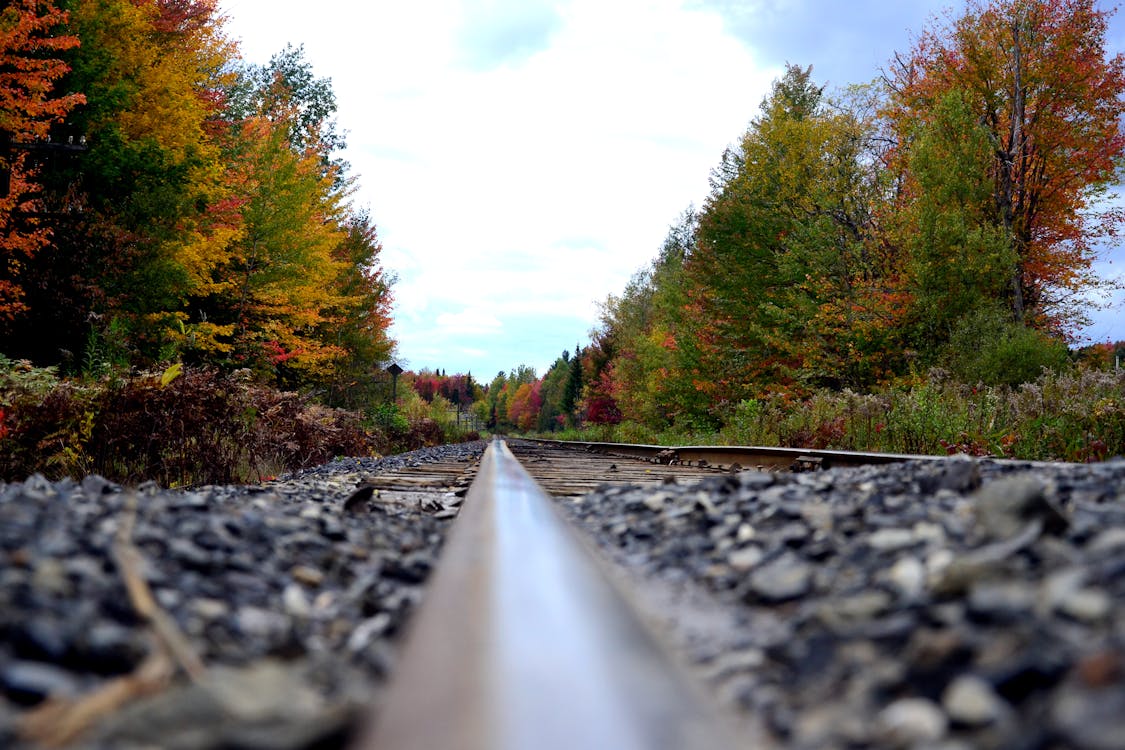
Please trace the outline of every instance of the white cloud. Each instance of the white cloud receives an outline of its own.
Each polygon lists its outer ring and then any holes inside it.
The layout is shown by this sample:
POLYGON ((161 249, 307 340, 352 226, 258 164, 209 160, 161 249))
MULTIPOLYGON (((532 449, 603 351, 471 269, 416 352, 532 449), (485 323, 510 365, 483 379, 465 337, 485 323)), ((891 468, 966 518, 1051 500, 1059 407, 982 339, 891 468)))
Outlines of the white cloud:
POLYGON ((480 309, 466 309, 456 313, 441 313, 436 318, 436 325, 444 334, 467 335, 493 335, 501 332, 504 324, 496 317, 487 311, 480 309))
POLYGON ((357 6, 337 0, 321 0, 315 18, 263 0, 227 0, 226 5, 249 56, 261 62, 287 41, 302 42, 317 74, 331 77, 338 98, 340 126, 349 132, 349 160, 360 177, 360 200, 370 205, 384 245, 383 263, 398 273, 394 334, 411 365, 467 369, 456 357, 463 348, 490 359, 487 370, 506 369, 530 360, 543 367, 585 335, 596 320, 597 302, 620 291, 628 277, 655 254, 668 226, 685 206, 706 196, 708 174, 724 147, 740 135, 777 70, 760 67, 741 43, 727 34, 717 13, 686 10, 671 0, 591 0, 527 5, 513 17, 498 0, 357 6), (546 339, 544 317, 556 317, 566 328, 558 341, 546 339), (446 335, 460 337, 460 347, 432 343, 446 335), (466 45, 475 49, 476 58, 465 65, 466 45), (527 39, 511 37, 524 27, 527 39))

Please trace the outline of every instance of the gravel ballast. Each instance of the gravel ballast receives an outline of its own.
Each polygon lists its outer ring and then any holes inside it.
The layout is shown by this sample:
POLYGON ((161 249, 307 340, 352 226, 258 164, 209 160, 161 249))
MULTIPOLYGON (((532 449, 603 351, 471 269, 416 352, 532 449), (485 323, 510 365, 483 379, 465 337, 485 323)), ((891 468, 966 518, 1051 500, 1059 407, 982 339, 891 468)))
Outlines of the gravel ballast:
POLYGON ((1095 465, 1035 465, 957 458, 948 460, 797 474, 744 473, 651 491, 606 487, 564 507, 621 569, 645 609, 760 744, 779 748, 1125 748, 1125 460, 1095 465))
MULTIPOLYGON (((127 700, 94 704, 101 721, 77 743, 83 747, 183 747, 293 748, 342 743, 377 697, 393 665, 395 639, 418 600, 450 522, 422 509, 373 501, 347 512, 343 506, 359 481, 381 470, 482 453, 482 442, 423 450, 382 459, 343 459, 259 486, 203 487, 181 492, 150 487, 128 490, 97 477, 51 483, 40 477, 0 486, 0 747, 19 746, 18 727, 48 698, 76 701, 84 696, 111 696, 113 680, 141 674, 160 634, 138 615, 115 552, 123 523, 133 524, 128 538, 153 597, 207 669, 199 681, 175 680, 166 690, 138 691, 127 700)), ((50 716, 35 738, 58 740, 63 724, 50 716)))
MULTIPOLYGON (((1125 460, 1093 465, 1036 465, 955 458, 949 460, 793 474, 746 472, 656 488, 608 487, 559 504, 609 561, 645 613, 758 746, 806 748, 1121 748, 1125 742, 1125 460)), ((46 702, 104 695, 114 680, 138 680, 166 644, 161 630, 141 617, 119 552, 124 525, 139 576, 206 669, 202 677, 190 681, 179 658, 172 658, 178 676, 156 689, 107 705, 76 747, 299 748, 341 745, 379 695, 394 665, 397 642, 439 553, 451 507, 371 501, 345 509, 356 483, 380 470, 481 453, 479 442, 376 460, 344 459, 259 486, 128 490, 96 477, 52 483, 39 478, 0 486, 0 747, 35 747, 16 733, 46 702)))

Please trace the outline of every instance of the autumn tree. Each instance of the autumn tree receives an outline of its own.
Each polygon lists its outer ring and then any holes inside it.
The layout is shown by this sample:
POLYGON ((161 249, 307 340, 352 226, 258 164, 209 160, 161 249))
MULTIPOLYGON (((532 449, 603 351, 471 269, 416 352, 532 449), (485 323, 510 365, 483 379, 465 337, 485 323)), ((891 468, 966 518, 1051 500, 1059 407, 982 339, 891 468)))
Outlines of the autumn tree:
POLYGON ((994 151, 985 127, 974 117, 964 92, 953 89, 938 101, 931 119, 916 124, 910 135, 909 198, 902 196, 899 213, 890 224, 897 225, 902 233, 898 240, 905 252, 911 313, 907 321, 916 350, 934 356, 949 339, 969 312, 993 307, 1007 296, 1011 274, 1017 260, 1008 230, 997 221, 989 170, 994 151))
POLYGON ((51 228, 29 215, 39 209, 41 189, 28 147, 48 136, 52 126, 62 122, 69 111, 86 99, 79 93, 60 94, 55 91, 56 83, 70 70, 60 54, 79 45, 78 37, 57 31, 68 15, 47 0, 14 0, 0 11, 0 330, 8 330, 13 320, 27 312, 25 297, 25 271, 29 262, 50 240, 51 228))
POLYGON ((618 387, 613 378, 613 371, 616 352, 613 336, 604 331, 596 334, 592 343, 581 351, 581 370, 583 374, 582 396, 579 402, 580 420, 584 423, 604 425, 621 423, 622 413, 617 403, 618 387))
POLYGON ((38 256, 33 269, 40 282, 29 302, 30 313, 13 338, 14 348, 41 361, 58 361, 60 350, 78 355, 110 342, 140 361, 157 359, 178 347, 183 319, 178 315, 193 285, 222 261, 231 229, 210 216, 211 207, 220 204, 224 194, 219 154, 207 130, 217 111, 222 69, 235 49, 222 36, 214 0, 203 0, 185 5, 164 0, 66 0, 66 31, 82 41, 65 55, 71 70, 59 84, 85 96, 85 104, 74 109, 67 125, 88 138, 90 150, 72 164, 61 165, 45 178, 45 206, 66 230, 56 232, 51 247, 38 256))
POLYGON ((903 157, 908 161, 918 123, 931 124, 931 135, 941 131, 940 117, 948 117, 947 96, 960 97, 990 147, 990 158, 982 167, 991 187, 990 224, 1007 235, 1013 252, 1006 279, 1005 300, 1014 320, 1047 329, 1071 328, 1083 320, 1078 308, 1081 293, 1096 282, 1091 272, 1097 239, 1114 234, 1121 217, 1098 201, 1116 178, 1125 143, 1120 124, 1125 105, 1125 57, 1106 53, 1106 29, 1111 11, 1102 10, 1091 0, 969 0, 964 15, 925 30, 910 53, 898 56, 886 79, 891 92, 888 114, 895 126, 903 157))
MULTIPOLYGON (((371 390, 369 373, 392 353, 389 335, 392 278, 379 267, 380 245, 369 215, 350 204, 355 182, 334 154, 343 144, 332 119, 336 104, 329 80, 315 77, 299 49, 288 48, 263 67, 239 63, 236 46, 224 36, 217 0, 63 0, 67 14, 48 14, 53 25, 66 20, 53 48, 40 48, 34 57, 47 64, 56 50, 71 70, 57 82, 61 91, 81 92, 86 102, 72 110, 66 126, 88 137, 90 149, 80 159, 43 174, 42 206, 60 231, 23 266, 24 275, 37 283, 23 288, 25 311, 5 339, 6 353, 93 372, 105 364, 142 365, 173 359, 252 368, 258 375, 286 386, 317 388, 335 403, 353 403, 371 390), (74 36, 82 46, 66 44, 74 36)), ((47 77, 38 93, 48 99, 47 77)))
POLYGON ((328 308, 320 337, 337 345, 344 353, 334 361, 329 389, 329 401, 335 405, 353 407, 362 402, 374 400, 380 387, 372 376, 373 369, 392 359, 395 343, 389 336, 394 277, 380 265, 381 244, 370 215, 363 211, 351 211, 344 220, 343 235, 333 254, 340 274, 334 283, 339 293, 333 306, 328 308))
POLYGON ((970 0, 964 12, 926 30, 908 54, 897 56, 884 80, 831 93, 814 82, 811 69, 788 65, 736 146, 726 151, 712 175, 711 191, 685 241, 667 243, 655 261, 603 306, 601 324, 583 357, 583 405, 593 421, 635 420, 651 427, 715 428, 745 400, 778 393, 784 398, 820 388, 870 388, 942 363, 967 380, 1014 384, 1068 359, 1060 334, 1082 323, 1083 294, 1098 284, 1091 267, 1098 242, 1115 235, 1123 215, 1103 201, 1116 178, 1125 145, 1120 123, 1125 105, 1125 57, 1105 53, 1107 13, 1090 0, 970 0))
POLYGON ((702 378, 698 368, 698 348, 696 331, 692 329, 685 308, 687 301, 683 268, 695 245, 698 217, 693 208, 688 208, 672 226, 659 252, 650 265, 634 274, 621 296, 611 296, 602 307, 603 334, 613 340, 614 359, 611 376, 618 406, 624 418, 661 428, 687 416, 705 413, 706 407, 696 385, 702 378))
POLYGON ((537 429, 541 431, 548 431, 557 430, 566 425, 567 410, 564 406, 572 369, 570 353, 564 350, 560 356, 554 361, 543 376, 540 390, 541 402, 537 423, 537 429))
POLYGON ((728 150, 713 177, 712 190, 701 212, 696 244, 684 267, 688 293, 686 306, 699 348, 697 387, 712 405, 712 412, 772 388, 857 385, 881 378, 891 367, 894 347, 886 345, 885 332, 895 329, 898 287, 895 264, 881 254, 874 236, 873 199, 881 191, 880 173, 873 155, 870 110, 845 98, 830 99, 813 80, 811 69, 790 65, 771 91, 737 149, 728 150))
POLYGON ((472 404, 481 394, 480 390, 473 380, 471 374, 462 374, 446 375, 442 369, 434 371, 424 369, 415 376, 413 383, 413 388, 425 401, 430 402, 439 396, 460 412, 466 407, 472 404))
MULTIPOLYGON (((519 383, 516 387, 515 391, 510 397, 508 405, 508 422, 524 432, 532 430, 536 426, 542 404, 541 389, 542 381, 535 380, 531 382, 519 383)), ((511 388, 512 383, 508 383, 511 388)))
POLYGON ((414 376, 411 386, 414 391, 427 403, 431 402, 438 392, 438 385, 437 387, 438 376, 428 370, 424 369, 414 376))
POLYGON ((222 319, 230 325, 231 358, 256 367, 285 364, 286 368, 325 377, 344 350, 334 342, 323 340, 317 333, 330 323, 329 311, 345 305, 334 283, 346 270, 336 251, 347 238, 340 224, 345 218, 339 195, 333 192, 332 179, 321 172, 319 153, 295 153, 290 147, 285 127, 262 116, 244 122, 242 136, 245 149, 241 166, 247 170, 245 201, 241 209, 242 231, 232 244, 229 260, 219 272, 229 291, 216 300, 216 320, 222 319))
POLYGON ((316 76, 305 58, 303 46, 287 45, 282 51, 272 56, 268 64, 261 67, 250 66, 245 72, 252 82, 252 110, 273 120, 285 122, 287 137, 292 148, 298 152, 313 150, 319 153, 324 174, 342 180, 347 171, 347 163, 332 156, 345 147, 345 138, 339 131, 334 116, 337 111, 337 103, 330 79, 316 76))

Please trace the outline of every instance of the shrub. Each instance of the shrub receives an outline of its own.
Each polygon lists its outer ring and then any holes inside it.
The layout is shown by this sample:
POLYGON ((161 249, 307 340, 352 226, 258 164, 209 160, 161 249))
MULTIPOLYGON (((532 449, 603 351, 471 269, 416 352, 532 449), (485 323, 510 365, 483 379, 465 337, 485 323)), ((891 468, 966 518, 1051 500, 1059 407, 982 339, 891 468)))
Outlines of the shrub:
POLYGON ((1068 351, 1064 342, 1011 320, 1004 312, 985 309, 966 315, 951 337, 948 358, 954 372, 963 382, 1013 386, 1036 380, 1043 370, 1062 371, 1069 363, 1068 351))
POLYGON ((397 453, 447 443, 481 439, 479 433, 459 424, 450 401, 435 395, 432 403, 427 403, 411 390, 398 404, 382 404, 368 411, 366 422, 377 450, 382 453, 397 453))
POLYGON ((0 372, 0 406, 4 411, 5 439, 0 447, 0 477, 18 480, 36 472, 55 477, 98 473, 117 482, 136 483, 150 479, 166 486, 249 481, 326 462, 337 455, 371 455, 375 444, 355 414, 314 404, 298 394, 280 392, 211 370, 188 371, 170 380, 155 372, 125 379, 107 377, 88 383, 53 380, 51 373, 0 372))

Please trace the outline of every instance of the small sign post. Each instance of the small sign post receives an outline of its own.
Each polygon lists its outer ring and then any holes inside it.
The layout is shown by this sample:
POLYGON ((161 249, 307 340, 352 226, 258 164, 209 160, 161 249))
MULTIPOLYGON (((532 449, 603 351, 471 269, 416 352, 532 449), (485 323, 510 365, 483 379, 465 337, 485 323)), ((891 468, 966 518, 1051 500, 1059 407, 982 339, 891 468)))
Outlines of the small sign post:
POLYGON ((397 363, 393 363, 385 369, 386 371, 392 375, 392 401, 397 402, 397 378, 404 371, 397 363))

